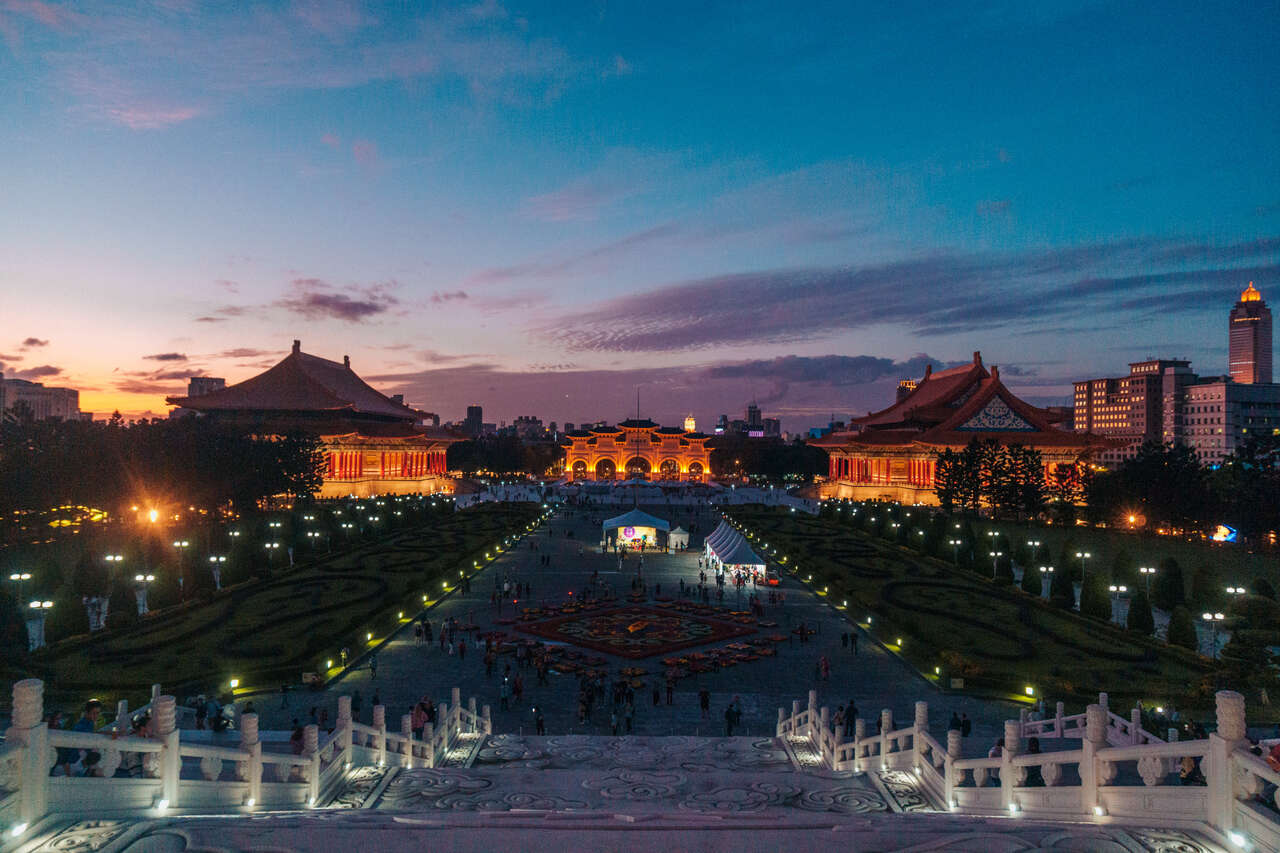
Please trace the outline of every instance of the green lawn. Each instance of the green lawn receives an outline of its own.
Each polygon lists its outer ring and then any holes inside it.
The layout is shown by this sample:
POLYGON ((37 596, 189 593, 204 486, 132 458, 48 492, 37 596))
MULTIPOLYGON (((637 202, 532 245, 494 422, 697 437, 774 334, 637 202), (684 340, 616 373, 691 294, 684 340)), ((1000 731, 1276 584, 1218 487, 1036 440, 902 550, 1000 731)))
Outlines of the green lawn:
POLYGON ((231 678, 240 679, 240 689, 274 688, 283 683, 297 684, 303 671, 325 673, 327 660, 338 664, 340 649, 348 647, 354 659, 377 643, 424 606, 424 599, 437 600, 468 571, 507 536, 522 534, 541 512, 539 505, 488 503, 383 536, 380 540, 308 562, 291 571, 237 585, 215 596, 211 601, 154 614, 133 628, 60 643, 32 657, 30 673, 44 679, 52 696, 70 702, 91 695, 108 701, 129 697, 131 704, 147 696, 154 681, 179 692, 225 690, 231 678))
POLYGON ((731 517, 759 543, 768 543, 771 556, 787 558, 784 565, 841 608, 847 603, 850 615, 926 675, 947 685, 952 677, 963 677, 965 688, 1008 695, 1024 695, 1027 685, 1049 700, 1084 700, 1102 690, 1129 704, 1136 698, 1165 705, 1172 700, 1184 707, 1205 701, 1200 686, 1209 668, 1197 655, 1059 610, 1008 587, 1001 587, 935 558, 924 557, 856 530, 845 522, 762 507, 736 508, 731 517))

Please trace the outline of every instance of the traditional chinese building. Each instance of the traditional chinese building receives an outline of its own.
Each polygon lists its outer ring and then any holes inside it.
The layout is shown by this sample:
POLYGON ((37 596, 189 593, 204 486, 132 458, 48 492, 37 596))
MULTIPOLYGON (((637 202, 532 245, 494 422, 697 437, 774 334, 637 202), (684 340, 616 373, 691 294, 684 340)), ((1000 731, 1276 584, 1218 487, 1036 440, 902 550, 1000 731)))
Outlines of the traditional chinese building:
POLYGON ((936 454, 946 449, 961 450, 975 439, 1033 448, 1041 453, 1047 479, 1058 465, 1078 465, 1111 443, 1107 439, 1088 433, 1069 432, 1056 426, 1062 417, 1022 401, 1002 384, 996 365, 988 371, 976 351, 972 363, 935 373, 930 368, 915 386, 900 386, 898 400, 888 408, 851 421, 851 430, 833 433, 808 442, 826 451, 829 457, 829 481, 823 488, 823 497, 860 500, 877 499, 907 503, 938 504, 933 490, 936 454))
POLYGON ((445 453, 451 443, 462 440, 426 423, 436 416, 405 406, 398 397, 389 397, 373 389, 352 371, 348 356, 340 363, 302 352, 296 339, 290 354, 273 367, 243 382, 196 396, 166 398, 167 403, 240 426, 256 434, 269 435, 299 430, 319 436, 326 458, 319 498, 358 495, 452 492, 453 483, 446 470, 445 453))
POLYGON ((566 434, 565 471, 570 480, 610 480, 628 478, 697 482, 704 482, 712 476, 710 460, 709 435, 675 428, 663 427, 648 419, 629 419, 616 426, 605 426, 571 431, 566 434))

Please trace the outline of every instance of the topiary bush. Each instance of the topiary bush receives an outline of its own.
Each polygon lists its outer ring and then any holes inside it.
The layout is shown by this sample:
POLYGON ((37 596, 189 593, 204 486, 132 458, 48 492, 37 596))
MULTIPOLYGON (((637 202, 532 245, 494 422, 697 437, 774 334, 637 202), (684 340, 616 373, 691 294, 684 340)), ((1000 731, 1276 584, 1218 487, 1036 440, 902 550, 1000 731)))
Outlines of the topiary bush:
POLYGON ((1168 630, 1167 639, 1169 644, 1199 652, 1199 643, 1194 621, 1189 610, 1184 606, 1178 606, 1172 612, 1168 630))
POLYGON ((1144 636, 1151 636, 1154 632, 1154 620, 1149 599, 1144 591, 1140 591, 1131 599, 1126 622, 1128 629, 1144 636))

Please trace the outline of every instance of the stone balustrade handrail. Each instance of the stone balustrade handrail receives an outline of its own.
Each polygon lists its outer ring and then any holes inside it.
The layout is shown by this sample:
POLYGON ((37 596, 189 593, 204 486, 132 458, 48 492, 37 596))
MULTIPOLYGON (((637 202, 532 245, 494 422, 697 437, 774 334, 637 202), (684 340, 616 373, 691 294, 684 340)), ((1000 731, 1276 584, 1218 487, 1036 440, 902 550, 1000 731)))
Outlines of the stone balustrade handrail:
MULTIPOLYGON (((1170 743, 1164 742, 1131 746, 1107 747, 1098 749, 1095 754, 1099 760, 1114 761, 1137 760, 1150 757, 1163 758, 1203 757, 1208 754, 1210 741, 1205 740, 1181 741, 1170 743)), ((1046 753, 1054 756, 1060 753, 1046 753)))
POLYGON ((1239 845, 1280 851, 1280 818, 1273 810, 1252 802, 1270 785, 1280 786, 1280 774, 1248 751, 1243 696, 1227 690, 1216 694, 1218 727, 1207 740, 1166 742, 1142 729, 1137 708, 1127 720, 1107 710, 1105 693, 1081 715, 1065 716, 1060 703, 1054 719, 1006 721, 1003 751, 996 757, 961 758, 961 732, 948 730, 946 748, 928 733, 928 705, 917 702, 913 726, 887 731, 893 716, 887 708, 880 713, 881 732, 868 734, 865 720, 855 720, 855 736, 847 741, 829 725, 828 709, 816 706, 816 692, 811 691, 807 709, 793 701, 791 714, 778 709, 777 736, 809 741, 824 766, 833 770, 915 770, 924 787, 954 812, 979 815, 1024 814, 1055 820, 1095 821, 1105 819, 1160 820, 1171 826, 1206 824, 1239 845), (1080 749, 1025 753, 1027 738, 1078 739, 1080 749), (1168 785, 1180 761, 1196 759, 1190 784, 1168 785), (1080 781, 1063 785, 1063 767, 1076 767, 1080 781), (1119 775, 1122 763, 1137 771, 1139 785, 1119 775), (1029 783, 1029 768, 1038 768, 1040 779, 1029 783))
POLYGON ((131 752, 146 753, 163 751, 164 742, 143 737, 129 736, 116 737, 104 732, 82 732, 71 730, 52 729, 48 731, 48 742, 50 746, 76 749, 95 750, 117 750, 123 752, 131 752))

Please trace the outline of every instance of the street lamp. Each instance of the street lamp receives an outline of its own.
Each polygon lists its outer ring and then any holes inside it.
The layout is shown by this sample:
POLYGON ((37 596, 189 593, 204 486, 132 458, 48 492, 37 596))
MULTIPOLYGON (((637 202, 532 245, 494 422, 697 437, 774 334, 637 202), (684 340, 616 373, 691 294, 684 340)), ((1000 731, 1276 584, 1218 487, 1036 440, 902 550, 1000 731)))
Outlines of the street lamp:
POLYGON ((226 562, 226 556, 212 555, 208 557, 212 575, 215 582, 215 589, 220 591, 221 587, 220 577, 221 573, 221 565, 226 562))
POLYGON ((1241 586, 1229 586, 1225 588, 1227 593, 1231 595, 1236 596, 1245 594, 1247 590, 1241 586))
POLYGON ((1147 594, 1150 595, 1150 588, 1151 578, 1158 570, 1154 567, 1148 567, 1144 566, 1139 568, 1139 572, 1144 576, 1147 594))
POLYGON ((32 575, 28 572, 23 572, 19 573, 10 573, 9 580, 18 584, 17 600, 20 601, 23 596, 23 585, 26 581, 31 579, 32 575))
POLYGON ((1091 557, 1091 553, 1086 551, 1087 552, 1076 552, 1076 557, 1081 560, 1081 588, 1083 588, 1087 563, 1086 561, 1091 557))
POLYGON ((185 599, 185 562, 184 555, 190 544, 188 540, 178 540, 173 542, 173 546, 179 551, 179 577, 180 597, 185 599))
POLYGON ((149 612, 147 601, 147 594, 149 586, 155 579, 155 574, 140 574, 135 575, 134 579, 138 586, 135 590, 135 597, 138 615, 144 615, 149 612))
POLYGON ((990 555, 993 561, 993 579, 996 579, 997 569, 997 562, 999 557, 1003 556, 1003 551, 990 551, 990 555))
POLYGON ((963 542, 961 539, 950 539, 947 543, 953 547, 953 561, 958 567, 958 549, 963 542))
POLYGON ((1212 641, 1213 657, 1216 661, 1218 657, 1218 646, 1217 641, 1218 623, 1225 619, 1224 613, 1218 612, 1211 613, 1206 612, 1202 614, 1202 619, 1210 624, 1212 628, 1212 641))

